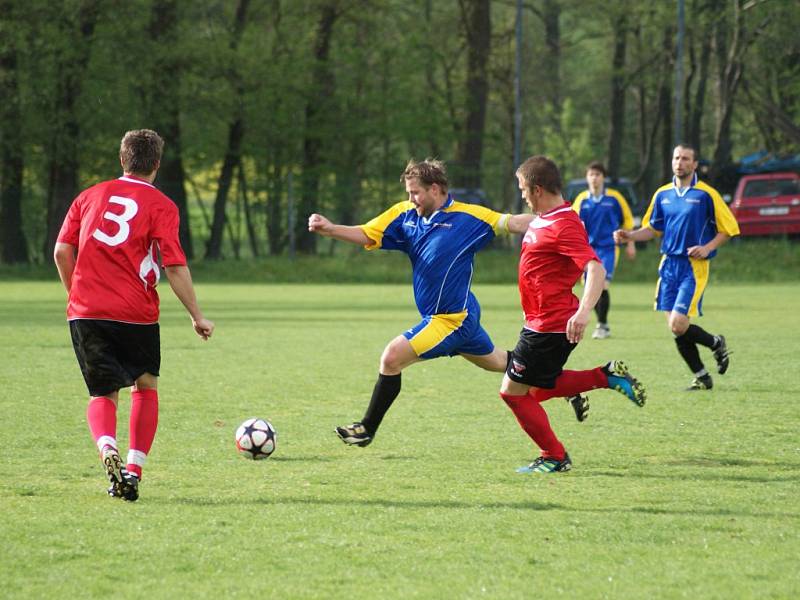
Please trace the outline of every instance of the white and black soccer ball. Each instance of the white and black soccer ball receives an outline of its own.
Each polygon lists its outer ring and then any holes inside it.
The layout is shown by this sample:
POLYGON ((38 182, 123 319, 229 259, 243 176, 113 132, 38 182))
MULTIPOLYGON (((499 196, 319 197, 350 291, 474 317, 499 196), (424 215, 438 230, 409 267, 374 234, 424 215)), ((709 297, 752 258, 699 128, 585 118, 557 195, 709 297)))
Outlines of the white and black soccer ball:
POLYGON ((265 419, 255 418, 250 418, 242 423, 236 431, 235 437, 236 447, 240 454, 247 458, 255 460, 266 459, 273 453, 276 447, 277 433, 271 423, 265 419))

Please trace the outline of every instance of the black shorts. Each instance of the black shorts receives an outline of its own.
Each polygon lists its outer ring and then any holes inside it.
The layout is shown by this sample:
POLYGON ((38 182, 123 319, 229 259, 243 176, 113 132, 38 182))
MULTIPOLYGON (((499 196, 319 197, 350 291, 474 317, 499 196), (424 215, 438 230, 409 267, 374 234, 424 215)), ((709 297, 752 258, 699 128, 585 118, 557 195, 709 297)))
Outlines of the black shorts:
POLYGON ((506 371, 509 378, 515 382, 531 386, 547 389, 555 388, 555 380, 563 372, 563 367, 576 344, 570 343, 564 333, 539 333, 523 328, 518 343, 512 352, 506 371))
POLYGON ((137 378, 146 373, 158 376, 160 369, 160 333, 158 324, 132 324, 106 320, 84 319, 76 319, 69 322, 71 336, 76 356, 87 387, 91 396, 102 396, 133 384, 137 378))

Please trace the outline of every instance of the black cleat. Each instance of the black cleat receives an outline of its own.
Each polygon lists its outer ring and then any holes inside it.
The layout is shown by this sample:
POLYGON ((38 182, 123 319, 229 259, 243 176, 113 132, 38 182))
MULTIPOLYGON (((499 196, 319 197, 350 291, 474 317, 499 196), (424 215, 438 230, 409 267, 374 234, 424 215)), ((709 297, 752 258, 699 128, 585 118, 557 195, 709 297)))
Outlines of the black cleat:
POLYGON ((335 432, 340 439, 346 444, 364 447, 370 444, 373 438, 362 423, 357 422, 346 426, 335 427, 335 432))
POLYGON ((698 377, 695 377, 690 385, 686 389, 686 391, 690 391, 711 390, 713 387, 713 381, 709 373, 698 377))
POLYGON ((577 395, 566 398, 567 402, 570 403, 575 413, 576 419, 580 422, 582 422, 588 418, 589 407, 589 402, 588 397, 579 394, 577 395))
POLYGON ((138 490, 139 480, 135 474, 129 472, 124 468, 121 469, 122 480, 122 484, 115 487, 113 484, 108 490, 109 497, 119 497, 124 500, 132 502, 137 500, 139 496, 138 490))
POLYGON ((724 335, 718 335, 716 338, 716 344, 713 350, 713 355, 716 361, 718 373, 723 375, 728 370, 729 364, 729 356, 731 352, 728 349, 724 335))

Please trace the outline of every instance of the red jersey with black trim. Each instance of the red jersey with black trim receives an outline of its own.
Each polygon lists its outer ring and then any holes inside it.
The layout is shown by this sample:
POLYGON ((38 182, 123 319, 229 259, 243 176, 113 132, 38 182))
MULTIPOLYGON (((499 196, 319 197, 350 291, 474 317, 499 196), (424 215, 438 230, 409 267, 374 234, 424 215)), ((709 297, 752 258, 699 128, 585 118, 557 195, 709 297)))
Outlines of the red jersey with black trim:
POLYGON ((571 291, 590 260, 600 261, 589 244, 587 232, 579 217, 567 202, 536 217, 530 224, 523 239, 519 267, 519 287, 526 328, 541 333, 560 333, 566 331, 567 322, 577 311, 579 300, 571 291))
POLYGON ((124 175, 118 179, 102 182, 83 191, 73 202, 62 225, 57 241, 75 246, 78 250, 76 266, 72 278, 67 309, 67 319, 99 319, 141 324, 156 323, 159 316, 159 298, 155 288, 160 278, 158 254, 165 266, 186 265, 186 259, 179 241, 179 216, 177 205, 148 182, 124 175))

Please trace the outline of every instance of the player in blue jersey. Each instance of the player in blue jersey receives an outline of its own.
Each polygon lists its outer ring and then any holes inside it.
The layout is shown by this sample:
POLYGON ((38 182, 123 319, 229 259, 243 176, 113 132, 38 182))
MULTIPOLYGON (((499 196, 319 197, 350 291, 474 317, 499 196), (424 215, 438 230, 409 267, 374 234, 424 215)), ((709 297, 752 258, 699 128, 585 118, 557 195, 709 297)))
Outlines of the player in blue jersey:
POLYGON ((389 342, 381 356, 379 373, 369 405, 361 421, 335 428, 337 435, 348 445, 365 446, 372 441, 387 411, 400 392, 402 370, 420 360, 459 355, 483 369, 502 373, 506 370, 508 352, 495 347, 480 323, 480 305, 470 290, 475 253, 486 246, 499 233, 524 233, 533 218, 531 214, 502 214, 481 206, 458 202, 449 193, 445 165, 440 161, 429 159, 420 162, 410 161, 401 177, 409 199, 396 204, 364 225, 352 226, 334 224, 322 215, 312 213, 308 222, 308 230, 336 239, 362 245, 368 249, 398 250, 407 254, 412 264, 414 298, 423 320, 389 342))
POLYGON ((672 159, 673 181, 656 191, 646 212, 640 229, 633 231, 622 229, 615 231, 614 240, 619 243, 650 240, 657 235, 662 235, 661 250, 662 257, 656 293, 655 309, 667 312, 668 324, 675 338, 678 351, 695 376, 688 390, 707 390, 712 388, 713 382, 700 357, 698 344, 712 349, 719 374, 724 374, 729 366, 729 351, 724 336, 712 334, 689 322, 691 317, 702 315, 702 297, 708 281, 710 260, 715 256, 717 249, 731 237, 739 234, 739 227, 730 210, 716 190, 698 179, 696 172, 698 164, 695 149, 686 144, 679 144, 674 150, 672 159))
MULTIPOLYGON (((573 202, 573 209, 577 212, 587 231, 590 245, 602 262, 606 272, 603 290, 595 307, 598 323, 592 335, 593 339, 604 339, 610 337, 610 329, 608 323, 608 314, 610 306, 609 288, 619 256, 619 249, 614 241, 613 234, 616 229, 633 229, 633 217, 629 206, 623 195, 616 190, 604 186, 606 172, 603 163, 599 161, 594 161, 587 166, 586 175, 588 189, 580 193, 573 202)), ((626 256, 633 261, 636 254, 635 242, 629 241, 626 246, 626 256)))

